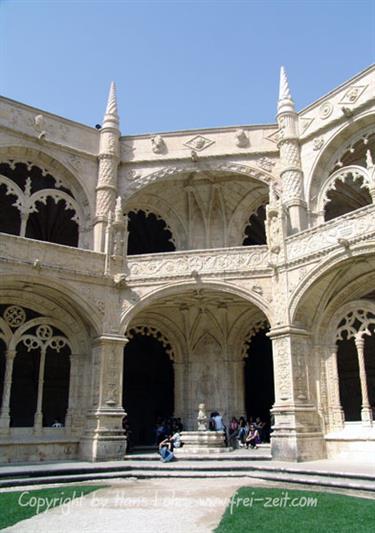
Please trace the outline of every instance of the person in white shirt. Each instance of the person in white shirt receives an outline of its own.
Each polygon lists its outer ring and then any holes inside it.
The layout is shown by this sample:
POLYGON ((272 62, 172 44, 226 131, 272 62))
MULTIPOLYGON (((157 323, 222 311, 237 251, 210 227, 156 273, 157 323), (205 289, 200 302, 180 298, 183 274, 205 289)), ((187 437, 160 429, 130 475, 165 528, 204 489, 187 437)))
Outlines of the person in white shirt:
POLYGON ((225 429, 225 428, 222 417, 217 411, 215 415, 213 418, 215 423, 215 427, 216 431, 224 431, 225 429))

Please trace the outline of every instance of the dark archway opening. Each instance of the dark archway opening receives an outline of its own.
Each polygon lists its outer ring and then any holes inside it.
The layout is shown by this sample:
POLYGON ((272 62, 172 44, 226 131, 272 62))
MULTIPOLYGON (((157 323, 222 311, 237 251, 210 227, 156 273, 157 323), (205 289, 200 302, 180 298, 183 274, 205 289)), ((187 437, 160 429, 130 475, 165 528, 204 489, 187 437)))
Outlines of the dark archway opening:
POLYGON ((372 332, 372 336, 364 335, 365 343, 365 363, 367 382, 368 392, 369 398, 369 402, 373 409, 374 414, 375 402, 375 336, 374 325, 369 328, 372 332))
POLYGON ((26 228, 26 237, 34 239, 68 246, 77 247, 78 245, 79 232, 77 223, 72 220, 75 214, 73 210, 66 209, 65 201, 61 199, 57 203, 49 196, 44 203, 40 201, 36 202, 37 212, 30 214, 28 220, 26 228))
POLYGON ((274 393, 274 378, 273 367, 272 344, 271 340, 266 336, 267 330, 261 330, 252 337, 247 352, 244 371, 245 376, 245 405, 247 417, 255 419, 259 416, 262 421, 266 423, 266 435, 269 435, 271 420, 270 411, 274 403, 275 398, 274 393))
POLYGON ((21 342, 17 347, 17 353, 14 360, 10 404, 10 427, 33 427, 34 423, 34 416, 37 406, 38 384, 40 357, 40 349, 27 351, 26 347, 21 342))
POLYGON ((175 251, 175 246, 172 240, 172 234, 168 228, 165 221, 159 218, 153 213, 146 214, 143 210, 138 211, 130 211, 128 215, 129 218, 128 223, 129 238, 128 243, 128 254, 132 255, 175 251))
POLYGON ((356 346, 353 338, 343 340, 338 343, 337 361, 339 378, 339 383, 340 399, 346 421, 361 421, 361 402, 362 404, 358 360, 356 346))
POLYGON ((363 184, 363 178, 359 178, 354 180, 352 176, 348 176, 343 183, 340 179, 335 181, 335 189, 330 190, 327 194, 327 198, 330 200, 325 207, 325 222, 335 218, 363 207, 372 203, 372 200, 368 189, 360 186, 363 184))
POLYGON ((124 350, 123 406, 128 416, 128 421, 131 432, 131 445, 150 445, 155 444, 155 426, 158 419, 172 417, 174 412, 174 372, 173 365, 167 352, 167 347, 163 346, 162 342, 153 337, 136 333, 129 341, 124 350))
POLYGON ((256 212, 251 215, 249 219, 248 224, 245 229, 245 233, 246 237, 243 241, 243 246, 258 245, 266 245, 266 235, 265 226, 266 214, 266 210, 264 204, 258 208, 256 212))
POLYGON ((0 184, 0 232, 16 235, 20 234, 21 221, 20 212, 14 204, 17 202, 17 197, 11 194, 7 194, 7 186, 4 184, 0 184))
POLYGON ((66 346, 58 352, 49 348, 46 353, 44 376, 43 397, 42 405, 43 419, 43 426, 47 427, 51 427, 55 420, 65 425, 65 418, 68 407, 69 399, 70 363, 70 349, 66 346))
POLYGON ((6 361, 5 357, 6 347, 5 343, 0 339, 0 408, 1 410, 3 394, 4 386, 5 371, 6 365, 6 361))

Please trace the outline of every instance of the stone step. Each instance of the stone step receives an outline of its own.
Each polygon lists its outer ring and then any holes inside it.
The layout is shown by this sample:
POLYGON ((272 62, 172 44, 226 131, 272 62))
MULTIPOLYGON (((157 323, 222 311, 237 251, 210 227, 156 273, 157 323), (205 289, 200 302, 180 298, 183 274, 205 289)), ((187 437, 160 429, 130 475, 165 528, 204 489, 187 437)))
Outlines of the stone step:
POLYGON ((244 485, 252 478, 288 484, 297 484, 317 487, 338 488, 375 493, 375 476, 371 479, 363 479, 365 475, 349 474, 340 474, 332 472, 324 472, 320 474, 313 472, 287 472, 276 468, 272 471, 263 469, 234 469, 230 471, 223 469, 198 470, 194 468, 171 468, 174 464, 170 463, 166 464, 161 463, 160 468, 140 469, 132 468, 113 471, 101 471, 86 473, 69 474, 65 472, 43 476, 6 479, 0 480, 0 487, 19 487, 29 485, 73 483, 88 481, 103 481, 118 478, 135 478, 139 479, 162 478, 212 478, 229 477, 244 478, 244 485))
MULTIPOLYGON (((232 455, 227 453, 215 454, 180 454, 177 452, 175 454, 179 461, 199 461, 211 463, 212 462, 217 462, 230 461, 234 462, 241 461, 251 462, 256 461, 270 461, 272 458, 271 454, 261 453, 254 453, 253 451, 249 451, 246 455, 232 455)), ((129 454, 124 457, 125 462, 142 461, 160 461, 160 457, 158 453, 154 451, 153 453, 137 454, 129 454)))
POLYGON ((236 454, 219 455, 220 459, 212 460, 212 456, 196 457, 188 457, 184 456, 173 462, 165 464, 161 462, 157 453, 143 455, 137 454, 130 456, 124 461, 116 461, 109 463, 90 463, 80 462, 5 466, 0 468, 0 487, 18 487, 30 485, 73 483, 88 481, 103 481, 118 478, 137 478, 142 479, 172 477, 170 478, 203 478, 234 477, 253 478, 292 484, 301 484, 321 487, 344 488, 354 490, 375 492, 375 474, 353 472, 347 473, 338 466, 334 472, 332 466, 328 469, 313 469, 312 465, 306 466, 289 464, 265 463, 255 459, 251 453, 260 450, 249 450, 248 454, 242 449, 236 454))

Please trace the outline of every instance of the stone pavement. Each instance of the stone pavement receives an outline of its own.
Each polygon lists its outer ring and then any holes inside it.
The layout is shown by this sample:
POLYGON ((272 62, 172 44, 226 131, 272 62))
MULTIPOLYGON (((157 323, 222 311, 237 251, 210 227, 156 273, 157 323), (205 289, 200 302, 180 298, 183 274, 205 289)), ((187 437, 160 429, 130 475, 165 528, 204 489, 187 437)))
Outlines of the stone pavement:
MULTIPOLYGON (((152 479, 150 480, 111 480, 111 487, 100 490, 67 504, 38 515, 3 530, 4 532, 23 533, 40 533, 44 532, 65 533, 107 533, 207 533, 212 531, 218 524, 231 497, 238 488, 248 483, 243 479, 152 479)), ((251 485, 260 484, 255 480, 251 480, 251 485)))
MULTIPOLYGON (((294 488, 318 492, 329 491, 375 499, 374 493, 335 489, 289 485, 250 478, 220 478, 190 479, 163 478, 139 480, 135 479, 113 479, 103 481, 108 487, 36 516, 3 530, 10 533, 89 533, 205 533, 212 532, 217 526, 227 505, 237 489, 242 486, 280 487, 280 491, 286 491, 294 488)), ((366 464, 349 465, 347 470, 365 473, 366 464)), ((338 463, 325 461, 324 468, 338 471, 338 463)), ((26 491, 41 487, 21 487, 16 490, 26 491)), ((25 495, 22 502, 28 501, 25 495)), ((345 472, 344 463, 341 469, 345 472)), ((17 489, 1 489, 3 491, 17 489)), ((52 484, 45 487, 50 489, 52 484)))

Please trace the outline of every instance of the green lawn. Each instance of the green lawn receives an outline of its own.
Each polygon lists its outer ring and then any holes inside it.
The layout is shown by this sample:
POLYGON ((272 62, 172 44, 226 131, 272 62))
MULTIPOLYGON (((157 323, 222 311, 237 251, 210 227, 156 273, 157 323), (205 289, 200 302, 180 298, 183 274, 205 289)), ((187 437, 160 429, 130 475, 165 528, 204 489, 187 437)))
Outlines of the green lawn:
POLYGON ((333 532, 337 533, 348 532, 375 532, 375 500, 347 496, 324 492, 309 492, 301 490, 291 490, 283 488, 262 488, 242 487, 232 498, 215 533, 257 532, 288 533, 333 532))
POLYGON ((35 490, 30 491, 28 490, 13 492, 0 492, 0 530, 15 524, 20 521, 31 517, 39 512, 40 513, 64 503, 68 503, 74 499, 104 487, 105 486, 74 486, 45 489, 35 490))

